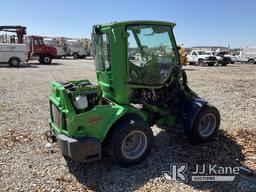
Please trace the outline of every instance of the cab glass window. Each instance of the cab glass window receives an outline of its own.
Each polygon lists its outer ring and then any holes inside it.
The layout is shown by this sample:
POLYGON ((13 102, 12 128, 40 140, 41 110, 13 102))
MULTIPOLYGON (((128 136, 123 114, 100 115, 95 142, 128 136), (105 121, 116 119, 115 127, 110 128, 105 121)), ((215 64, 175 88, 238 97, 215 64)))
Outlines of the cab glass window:
POLYGON ((34 40, 34 45, 38 46, 39 44, 37 39, 34 40))
POLYGON ((193 52, 192 55, 197 56, 197 53, 195 52, 193 52))
POLYGON ((37 46, 43 46, 44 45, 43 40, 44 39, 34 39, 34 45, 37 46))
POLYGON ((172 37, 172 31, 170 26, 152 25, 137 25, 133 26, 127 26, 128 40, 128 65, 129 81, 130 83, 146 85, 159 85, 166 81, 170 74, 174 66, 178 65, 179 63, 178 55, 174 40, 172 37))
POLYGON ((97 35, 95 34, 92 39, 93 41, 93 47, 92 47, 94 55, 95 64, 96 70, 104 71, 110 69, 110 48, 108 35, 104 33, 104 34, 97 35))

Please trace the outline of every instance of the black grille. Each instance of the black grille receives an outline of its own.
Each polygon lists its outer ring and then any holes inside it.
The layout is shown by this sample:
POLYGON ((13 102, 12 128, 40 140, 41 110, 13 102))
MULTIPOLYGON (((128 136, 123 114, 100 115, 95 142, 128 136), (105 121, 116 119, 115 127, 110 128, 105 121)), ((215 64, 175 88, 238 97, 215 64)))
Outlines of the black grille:
POLYGON ((216 58, 215 57, 211 57, 210 55, 209 60, 216 60, 216 58))
POLYGON ((231 58, 229 57, 225 57, 224 56, 223 61, 226 61, 231 62, 231 58))

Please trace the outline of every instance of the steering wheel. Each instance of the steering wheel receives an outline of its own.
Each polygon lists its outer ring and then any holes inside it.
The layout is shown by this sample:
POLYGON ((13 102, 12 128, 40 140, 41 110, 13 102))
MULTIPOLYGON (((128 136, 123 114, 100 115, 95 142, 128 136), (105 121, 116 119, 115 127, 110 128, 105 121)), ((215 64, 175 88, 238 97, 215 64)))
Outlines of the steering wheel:
POLYGON ((130 66, 128 67, 131 67, 130 72, 130 76, 134 76, 132 77, 138 80, 143 80, 143 78, 147 70, 148 66, 152 59, 152 58, 147 61, 148 62, 143 63, 143 67, 140 67, 132 62, 133 61, 128 61, 130 62, 130 66))

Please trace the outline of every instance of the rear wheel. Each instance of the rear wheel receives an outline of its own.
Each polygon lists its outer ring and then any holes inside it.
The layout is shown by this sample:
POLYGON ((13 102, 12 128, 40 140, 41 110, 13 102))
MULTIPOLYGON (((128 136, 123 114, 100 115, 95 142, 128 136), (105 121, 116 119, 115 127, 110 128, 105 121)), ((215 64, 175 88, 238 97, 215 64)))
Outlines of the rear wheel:
POLYGON ((106 139, 105 143, 106 151, 115 162, 121 166, 128 167, 136 164, 140 162, 146 158, 149 154, 152 148, 153 144, 153 135, 152 131, 145 121, 141 120, 138 116, 130 116, 122 120, 111 129, 106 139))
POLYGON ((220 114, 218 110, 214 107, 209 105, 208 107, 208 105, 202 109, 196 118, 192 129, 189 133, 188 131, 188 136, 189 140, 193 143, 200 143, 205 142, 213 138, 217 133, 219 128, 220 122, 220 114))
POLYGON ((9 61, 9 65, 12 67, 18 67, 20 63, 20 59, 18 58, 11 58, 9 61))
POLYGON ((46 64, 50 64, 52 61, 52 57, 49 55, 44 55, 40 58, 39 62, 40 60, 40 63, 46 64))
POLYGON ((255 63, 254 59, 250 59, 248 62, 248 64, 254 64, 255 63))
POLYGON ((73 53, 73 55, 74 59, 78 59, 80 57, 78 53, 74 52, 76 53, 73 53))

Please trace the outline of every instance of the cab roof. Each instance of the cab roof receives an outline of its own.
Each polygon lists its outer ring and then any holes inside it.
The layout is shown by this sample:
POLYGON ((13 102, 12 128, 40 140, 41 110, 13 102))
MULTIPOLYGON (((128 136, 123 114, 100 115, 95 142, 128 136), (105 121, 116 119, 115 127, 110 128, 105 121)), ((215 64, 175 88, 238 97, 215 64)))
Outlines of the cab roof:
POLYGON ((102 28, 108 27, 112 27, 124 25, 124 26, 129 25, 144 24, 148 24, 148 25, 152 24, 152 25, 156 24, 161 25, 168 25, 172 27, 173 27, 177 24, 171 22, 163 21, 146 20, 133 20, 131 21, 113 22, 110 23, 97 25, 99 27, 104 27, 102 28))

